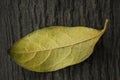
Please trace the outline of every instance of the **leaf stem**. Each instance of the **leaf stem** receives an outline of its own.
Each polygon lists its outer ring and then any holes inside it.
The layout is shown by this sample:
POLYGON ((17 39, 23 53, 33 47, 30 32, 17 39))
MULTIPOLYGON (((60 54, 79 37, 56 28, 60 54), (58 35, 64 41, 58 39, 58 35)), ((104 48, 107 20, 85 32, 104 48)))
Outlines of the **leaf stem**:
POLYGON ((106 30, 108 25, 109 19, 106 19, 104 25, 104 27, 102 31, 104 32, 106 30))

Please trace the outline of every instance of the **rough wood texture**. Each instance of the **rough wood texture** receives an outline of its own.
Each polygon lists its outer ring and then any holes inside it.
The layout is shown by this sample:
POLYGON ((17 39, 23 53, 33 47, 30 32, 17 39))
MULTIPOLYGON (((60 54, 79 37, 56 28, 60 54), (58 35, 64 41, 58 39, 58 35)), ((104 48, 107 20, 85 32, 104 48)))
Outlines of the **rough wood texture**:
POLYGON ((120 0, 0 0, 0 80, 120 80, 120 35, 119 37, 120 31, 120 22, 119 24, 120 18, 120 0), (42 27, 46 27, 52 25, 56 25, 73 26, 82 25, 89 26, 100 29, 103 28, 103 25, 106 18, 110 18, 110 23, 108 28, 104 35, 96 46, 94 53, 85 61, 81 63, 58 71, 47 73, 37 73, 26 70, 20 67, 13 62, 7 52, 14 42, 27 34, 42 27))

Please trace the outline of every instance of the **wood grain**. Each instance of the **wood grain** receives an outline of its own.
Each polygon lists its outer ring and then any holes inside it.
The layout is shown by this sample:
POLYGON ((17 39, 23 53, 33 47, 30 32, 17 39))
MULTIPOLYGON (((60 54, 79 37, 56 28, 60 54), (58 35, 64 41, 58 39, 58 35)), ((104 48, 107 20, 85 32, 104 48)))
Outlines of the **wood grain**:
POLYGON ((120 36, 119 38, 120 30, 120 22, 119 24, 120 18, 120 0, 0 0, 0 80, 120 80, 120 36), (108 28, 101 40, 98 42, 96 46, 93 54, 85 61, 79 64, 59 70, 54 72, 44 73, 39 73, 33 72, 26 70, 15 64, 12 60, 9 55, 8 49, 12 46, 13 43, 22 37, 31 32, 38 29, 43 27, 47 27, 53 25, 74 26, 84 25, 85 26, 90 26, 97 29, 102 29, 103 27, 104 22, 106 18, 110 18, 110 23, 108 28))

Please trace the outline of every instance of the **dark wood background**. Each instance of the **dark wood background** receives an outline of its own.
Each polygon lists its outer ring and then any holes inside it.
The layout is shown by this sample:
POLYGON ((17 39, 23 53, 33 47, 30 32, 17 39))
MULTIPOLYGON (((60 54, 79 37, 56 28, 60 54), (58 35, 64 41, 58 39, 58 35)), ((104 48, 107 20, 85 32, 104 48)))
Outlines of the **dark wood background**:
POLYGON ((0 0, 0 80, 120 80, 120 35, 119 37, 120 31, 120 0, 0 0), (53 25, 75 26, 82 25, 86 26, 90 26, 97 29, 102 29, 103 27, 104 22, 106 18, 110 18, 110 22, 108 27, 105 33, 97 44, 95 48, 94 52, 88 59, 81 63, 70 67, 53 72, 45 73, 38 73, 29 71, 22 68, 14 63, 8 54, 8 50, 16 40, 17 40, 29 33, 42 27, 47 27, 53 25))

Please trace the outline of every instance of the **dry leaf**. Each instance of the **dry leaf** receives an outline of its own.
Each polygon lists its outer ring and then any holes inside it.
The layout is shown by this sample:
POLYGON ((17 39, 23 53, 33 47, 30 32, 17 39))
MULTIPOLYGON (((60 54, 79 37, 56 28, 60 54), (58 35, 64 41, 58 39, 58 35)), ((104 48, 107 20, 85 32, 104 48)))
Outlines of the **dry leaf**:
POLYGON ((24 37, 18 41, 14 44, 10 51, 10 54, 14 61, 21 66, 29 70, 37 72, 46 72, 53 71, 64 68, 65 67, 76 64, 81 62, 90 56, 93 51, 95 45, 104 32, 106 28, 108 21, 107 19, 105 23, 104 29, 100 30, 98 30, 81 26, 73 27, 57 26, 53 26, 41 29, 33 32, 24 37))

